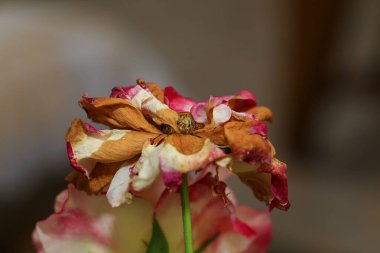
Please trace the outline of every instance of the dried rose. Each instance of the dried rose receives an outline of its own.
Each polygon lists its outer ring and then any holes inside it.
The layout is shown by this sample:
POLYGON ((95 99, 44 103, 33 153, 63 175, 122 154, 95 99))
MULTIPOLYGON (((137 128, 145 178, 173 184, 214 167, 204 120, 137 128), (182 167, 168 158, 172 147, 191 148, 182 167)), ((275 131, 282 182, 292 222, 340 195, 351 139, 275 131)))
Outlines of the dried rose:
POLYGON ((215 170, 228 168, 253 190, 255 196, 269 205, 271 209, 275 207, 286 210, 289 206, 285 164, 274 158, 275 152, 274 148, 267 138, 267 130, 264 120, 271 120, 272 114, 268 108, 257 106, 255 98, 249 91, 243 91, 234 96, 210 97, 209 101, 199 102, 182 96, 170 86, 162 90, 156 83, 146 83, 142 80, 138 80, 137 85, 126 87, 114 87, 110 97, 102 98, 90 98, 86 96, 79 102, 91 120, 109 126, 111 130, 98 130, 80 120, 74 120, 66 135, 67 147, 71 164, 78 172, 72 173, 66 178, 79 189, 92 193, 107 192, 107 197, 111 205, 115 207, 131 199, 132 195, 138 195, 162 177, 165 186, 176 192, 182 182, 182 174, 194 171, 199 172, 197 178, 199 179, 210 171, 216 174, 215 170))

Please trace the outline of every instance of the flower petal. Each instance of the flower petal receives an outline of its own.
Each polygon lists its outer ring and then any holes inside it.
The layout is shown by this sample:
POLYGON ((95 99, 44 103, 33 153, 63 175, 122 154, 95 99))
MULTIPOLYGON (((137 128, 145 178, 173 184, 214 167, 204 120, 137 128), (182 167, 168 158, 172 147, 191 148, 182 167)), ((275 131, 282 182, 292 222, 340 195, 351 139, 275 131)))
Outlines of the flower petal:
POLYGON ((66 200, 63 208, 46 219, 37 223, 33 238, 36 245, 43 249, 42 253, 92 252, 103 253, 126 252, 144 252, 146 248, 144 242, 149 240, 151 228, 151 220, 147 217, 151 217, 153 209, 151 205, 144 201, 135 201, 132 206, 125 206, 114 209, 110 207, 106 200, 103 196, 89 196, 85 193, 78 191, 70 184, 66 194, 66 200))
POLYGON ((112 128, 122 129, 126 129, 149 132, 154 133, 160 133, 160 131, 146 120, 144 116, 141 111, 125 99, 119 98, 92 98, 85 97, 80 101, 80 105, 86 112, 88 117, 95 122, 103 124, 108 126, 112 128))
POLYGON ((105 188, 109 185, 118 169, 120 168, 123 162, 117 162, 115 163, 107 163, 105 164, 101 163, 97 163, 91 172, 89 178, 88 178, 83 174, 77 171, 73 171, 68 175, 66 176, 65 180, 74 185, 78 189, 86 192, 89 194, 99 194, 104 192, 105 188))
POLYGON ((224 127, 221 125, 220 125, 209 124, 204 127, 195 131, 194 130, 194 135, 199 136, 203 138, 207 138, 211 140, 214 144, 221 146, 227 146, 228 144, 227 140, 225 136, 224 127))
POLYGON ((100 131, 96 130, 89 125, 80 120, 74 120, 66 135, 69 159, 73 167, 90 178, 90 173, 97 163, 110 163, 128 160, 141 153, 142 147, 147 140, 157 137, 158 134, 125 130, 104 130, 100 131))
POLYGON ((171 135, 166 139, 162 150, 159 157, 160 168, 163 174, 164 183, 170 188, 176 191, 182 182, 181 175, 190 171, 204 168, 209 164, 217 160, 226 156, 222 150, 212 143, 211 143, 209 139, 204 140, 195 136, 187 135, 171 135))
POLYGON ((133 87, 133 88, 129 90, 129 95, 130 101, 132 105, 140 110, 146 115, 148 116, 158 125, 166 124, 171 126, 175 130, 178 132, 177 122, 178 118, 178 114, 173 110, 169 108, 166 104, 162 103, 148 91, 144 89, 141 86, 137 85, 133 87))
MULTIPOLYGON (((146 83, 143 79, 137 79, 137 84, 144 89, 149 90, 149 92, 153 94, 159 101, 163 103, 164 101, 164 90, 155 83, 154 82, 150 82, 146 83)), ((119 87, 114 87, 112 90, 110 97, 120 98, 127 99, 131 99, 131 95, 133 96, 132 97, 137 94, 137 90, 135 89, 133 94, 131 90, 137 85, 131 85, 133 86, 119 87)))
POLYGON ((241 91, 236 95, 228 101, 228 106, 235 111, 240 112, 244 112, 256 106, 256 99, 254 95, 251 92, 244 90, 242 91, 241 91))
POLYGON ((219 124, 227 122, 231 117, 232 113, 232 111, 230 107, 224 104, 221 104, 213 108, 213 120, 215 124, 219 124))
POLYGON ((275 151, 273 147, 269 141, 264 137, 258 134, 252 134, 258 122, 252 121, 242 122, 234 121, 232 122, 228 122, 224 127, 226 137, 230 147, 236 159, 253 164, 258 163, 270 163, 275 151))
POLYGON ((274 198, 270 204, 270 209, 273 209, 275 207, 282 210, 287 210, 290 206, 288 198, 288 189, 286 173, 287 168, 286 164, 274 158, 270 165, 266 164, 262 164, 258 169, 258 171, 271 174, 271 190, 273 194, 274 198))
POLYGON ((256 119, 264 121, 271 121, 272 119, 272 112, 269 108, 262 106, 257 106, 253 108, 252 108, 246 112, 248 112, 255 116, 256 119))
POLYGON ((192 106, 190 111, 194 119, 197 123, 207 123, 208 121, 208 102, 198 102, 200 103, 196 103, 192 106))
POLYGON ((165 103, 166 104, 173 110, 177 112, 190 112, 191 109, 196 102, 193 100, 189 98, 181 96, 174 88, 169 86, 170 87, 166 87, 164 91, 165 103))
POLYGON ((136 171, 137 175, 133 178, 132 183, 133 190, 137 191, 141 191, 146 188, 153 184, 156 179, 160 173, 159 164, 159 154, 162 150, 163 144, 159 145, 160 146, 150 145, 148 142, 144 147, 141 155, 139 159, 135 165, 134 170, 136 171))
POLYGON ((226 232, 220 235, 210 247, 208 247, 204 253, 214 253, 212 252, 225 253, 237 252, 262 253, 267 252, 267 250, 271 240, 273 232, 269 214, 266 212, 260 212, 245 206, 237 206, 237 214, 240 219, 245 221, 255 232, 255 235, 251 237, 246 237, 240 234, 236 233, 232 231, 226 232))
POLYGON ((164 103, 164 90, 155 83, 151 82, 147 83, 146 82, 145 87, 162 103, 164 103))
POLYGON ((116 172, 116 173, 111 183, 107 192, 107 197, 108 201, 112 207, 117 207, 121 205, 123 203, 130 201, 128 197, 127 192, 129 191, 131 179, 131 171, 133 168, 134 164, 126 163, 116 172))
MULTIPOLYGON (((136 163, 132 164, 127 163, 118 170, 114 177, 108 190, 107 195, 108 200, 112 207, 117 207, 124 203, 131 201, 131 196, 129 192, 141 191, 151 186, 155 181, 160 174, 159 165, 159 152, 161 151, 163 144, 158 146, 152 145, 147 142, 144 147, 142 153, 140 157, 136 163)), ((132 194, 135 195, 142 195, 138 194, 132 194)))
POLYGON ((271 175, 258 170, 259 166, 258 165, 254 166, 250 165, 250 164, 234 160, 232 166, 232 172, 237 175, 242 182, 249 186, 254 194, 259 200, 264 202, 269 205, 270 202, 273 198, 271 187, 271 175))

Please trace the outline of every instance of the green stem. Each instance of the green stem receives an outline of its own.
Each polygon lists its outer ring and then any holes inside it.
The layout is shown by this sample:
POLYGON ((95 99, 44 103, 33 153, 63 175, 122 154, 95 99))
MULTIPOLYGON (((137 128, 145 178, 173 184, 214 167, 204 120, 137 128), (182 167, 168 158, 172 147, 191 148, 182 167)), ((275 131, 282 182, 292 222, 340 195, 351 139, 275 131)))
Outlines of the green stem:
POLYGON ((181 196, 182 215, 183 223, 184 238, 185 248, 185 253, 193 253, 192 229, 191 218, 190 207, 189 194, 188 187, 187 174, 183 174, 182 177, 182 184, 180 188, 181 196))

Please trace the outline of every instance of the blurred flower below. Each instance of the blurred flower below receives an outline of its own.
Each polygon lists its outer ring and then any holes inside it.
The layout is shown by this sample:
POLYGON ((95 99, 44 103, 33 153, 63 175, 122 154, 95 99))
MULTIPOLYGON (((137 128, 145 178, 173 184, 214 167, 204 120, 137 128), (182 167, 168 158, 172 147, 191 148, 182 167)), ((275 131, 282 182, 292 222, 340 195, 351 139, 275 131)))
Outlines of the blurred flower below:
MULTIPOLYGON (((33 234, 33 240, 38 253, 94 252, 101 253, 134 252, 146 252, 152 233, 152 217, 155 217, 166 240, 168 252, 183 252, 183 239, 180 198, 179 194, 172 193, 161 199, 155 209, 156 198, 150 202, 145 199, 136 199, 132 205, 124 205, 118 208, 111 208, 103 196, 89 196, 85 193, 77 190, 72 184, 67 189, 57 196, 55 206, 55 213, 45 220, 38 222, 33 234)), ((233 253, 244 252, 257 253, 266 251, 272 237, 272 228, 268 211, 260 212, 248 207, 235 205, 234 200, 227 205, 218 197, 213 197, 211 189, 215 182, 209 174, 201 180, 189 187, 192 217, 194 246, 199 252, 210 253, 233 253)))

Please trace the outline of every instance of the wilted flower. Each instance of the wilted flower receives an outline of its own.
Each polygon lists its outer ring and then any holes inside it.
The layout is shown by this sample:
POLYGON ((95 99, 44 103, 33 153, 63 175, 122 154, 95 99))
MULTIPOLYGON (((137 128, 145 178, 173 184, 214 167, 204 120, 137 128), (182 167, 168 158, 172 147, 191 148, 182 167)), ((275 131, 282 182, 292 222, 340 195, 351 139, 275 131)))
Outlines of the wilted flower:
POLYGON ((267 136, 267 131, 264 120, 271 120, 271 111, 267 108, 256 105, 255 97, 249 91, 243 91, 234 96, 210 97, 209 101, 199 102, 181 96, 172 87, 160 88, 156 83, 146 83, 142 80, 138 80, 137 85, 126 87, 114 87, 110 97, 100 98, 89 98, 86 94, 80 102, 81 107, 85 110, 89 118, 96 122, 109 126, 110 130, 98 130, 78 119, 73 122, 66 136, 68 152, 71 164, 77 171, 70 174, 66 179, 80 189, 92 194, 107 192, 108 201, 114 207, 128 201, 162 177, 164 183, 167 188, 176 191, 182 183, 182 173, 197 172, 194 182, 200 179, 209 172, 216 174, 223 169, 229 169, 251 188, 258 198, 273 207, 287 209, 289 205, 287 194, 286 165, 275 158, 275 151, 267 136))
MULTIPOLYGON (((162 251, 156 248, 154 252, 183 252, 183 240, 180 201, 179 194, 170 194, 165 198, 161 198, 161 202, 154 216, 156 222, 152 223, 154 208, 157 199, 153 198, 150 203, 144 199, 136 199, 132 205, 128 206, 124 205, 118 208, 111 208, 103 196, 89 196, 85 193, 77 190, 72 184, 67 189, 57 196, 55 206, 55 213, 45 220, 38 222, 33 234, 33 240, 38 253, 94 252, 99 253, 133 252, 146 252, 154 233, 162 232, 161 239, 162 251)), ((245 206, 237 206, 231 202, 227 209, 218 198, 211 197, 210 189, 214 184, 214 178, 207 175, 189 187, 192 216, 194 249, 203 249, 203 253, 241 253, 245 252, 254 253, 265 252, 270 242, 272 235, 272 229, 268 212, 259 212, 245 206)))

